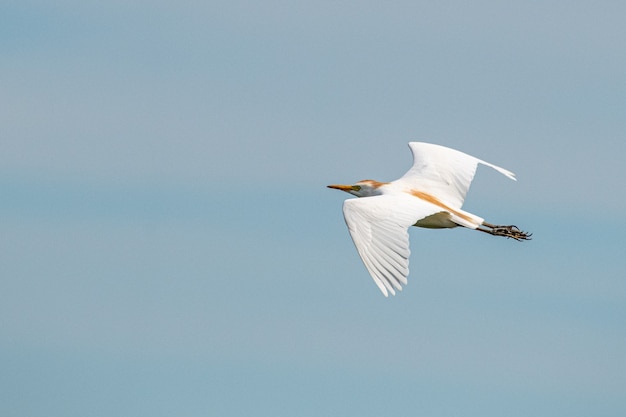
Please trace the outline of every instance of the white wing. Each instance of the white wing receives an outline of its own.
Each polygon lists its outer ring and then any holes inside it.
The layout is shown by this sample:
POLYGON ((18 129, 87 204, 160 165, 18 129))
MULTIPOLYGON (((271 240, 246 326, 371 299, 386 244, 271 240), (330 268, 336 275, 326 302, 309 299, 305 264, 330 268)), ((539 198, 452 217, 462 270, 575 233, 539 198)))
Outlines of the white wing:
POLYGON ((343 207, 344 217, 353 241, 362 260, 376 284, 386 297, 390 293, 395 296, 395 290, 402 291, 402 284, 406 285, 407 281, 410 250, 408 228, 420 219, 438 212, 437 208, 433 206, 407 194, 406 196, 398 195, 383 195, 345 200, 343 207))
POLYGON ((505 175, 511 179, 515 180, 515 174, 507 170, 456 150, 438 145, 420 142, 410 142, 409 146, 413 154, 414 162, 412 168, 398 181, 406 184, 412 188, 427 192, 432 195, 456 208, 461 207, 476 171, 477 165, 480 163, 490 167, 505 175))

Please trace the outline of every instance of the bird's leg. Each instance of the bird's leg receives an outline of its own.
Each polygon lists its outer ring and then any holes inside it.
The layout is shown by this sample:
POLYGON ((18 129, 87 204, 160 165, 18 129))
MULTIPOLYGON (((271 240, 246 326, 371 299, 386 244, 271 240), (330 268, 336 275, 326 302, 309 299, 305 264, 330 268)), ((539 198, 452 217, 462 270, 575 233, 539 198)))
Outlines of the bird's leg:
POLYGON ((481 225, 485 227, 478 227, 476 230, 483 232, 488 233, 495 236, 503 236, 508 238, 512 238, 518 241, 531 240, 532 233, 523 232, 516 226, 512 225, 506 226, 495 225, 485 222, 481 225))

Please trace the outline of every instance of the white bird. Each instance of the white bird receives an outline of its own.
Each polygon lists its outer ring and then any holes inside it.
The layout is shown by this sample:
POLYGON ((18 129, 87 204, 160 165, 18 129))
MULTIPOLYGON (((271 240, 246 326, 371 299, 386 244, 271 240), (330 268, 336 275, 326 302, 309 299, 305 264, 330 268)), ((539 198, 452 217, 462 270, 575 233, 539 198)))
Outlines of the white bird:
POLYGON ((362 260, 380 291, 387 297, 390 292, 394 296, 407 282, 410 250, 408 228, 414 226, 429 228, 452 228, 461 226, 498 236, 503 236, 517 240, 529 240, 532 235, 520 230, 515 226, 499 226, 488 223, 482 218, 461 209, 464 200, 479 163, 491 167, 511 179, 516 180, 512 172, 459 151, 438 145, 412 141, 409 146, 413 154, 413 166, 403 177, 391 182, 380 182, 372 180, 362 180, 353 185, 328 185, 329 188, 338 189, 363 198, 346 200, 343 205, 344 218, 355 246, 362 260))

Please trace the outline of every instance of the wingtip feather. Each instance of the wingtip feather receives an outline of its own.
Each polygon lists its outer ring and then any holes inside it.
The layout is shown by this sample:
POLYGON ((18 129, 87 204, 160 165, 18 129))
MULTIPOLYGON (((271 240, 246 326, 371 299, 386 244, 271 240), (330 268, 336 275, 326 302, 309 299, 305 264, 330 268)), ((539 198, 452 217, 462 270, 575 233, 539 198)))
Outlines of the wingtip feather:
POLYGON ((484 165, 492 168, 512 180, 517 181, 516 174, 506 169, 490 163, 480 160, 479 162, 484 165))

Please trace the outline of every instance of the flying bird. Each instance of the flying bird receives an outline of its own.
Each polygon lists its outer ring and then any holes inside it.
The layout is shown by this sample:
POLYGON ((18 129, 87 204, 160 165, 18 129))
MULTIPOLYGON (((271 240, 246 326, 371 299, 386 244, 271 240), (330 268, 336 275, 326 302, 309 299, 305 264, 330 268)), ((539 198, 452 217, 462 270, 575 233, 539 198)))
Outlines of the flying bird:
POLYGON ((352 185, 328 185, 328 188, 338 189, 361 198, 344 200, 343 208, 344 218, 357 251, 377 286, 386 297, 407 284, 410 249, 408 230, 410 226, 436 229, 462 227, 476 230, 496 236, 502 236, 520 241, 530 240, 531 234, 519 230, 515 225, 503 226, 488 223, 482 218, 461 208, 479 163, 492 168, 515 181, 515 174, 505 169, 456 150, 438 145, 420 142, 410 142, 409 146, 412 152, 414 161, 409 171, 403 177, 391 182, 381 182, 373 180, 362 180, 352 185))

